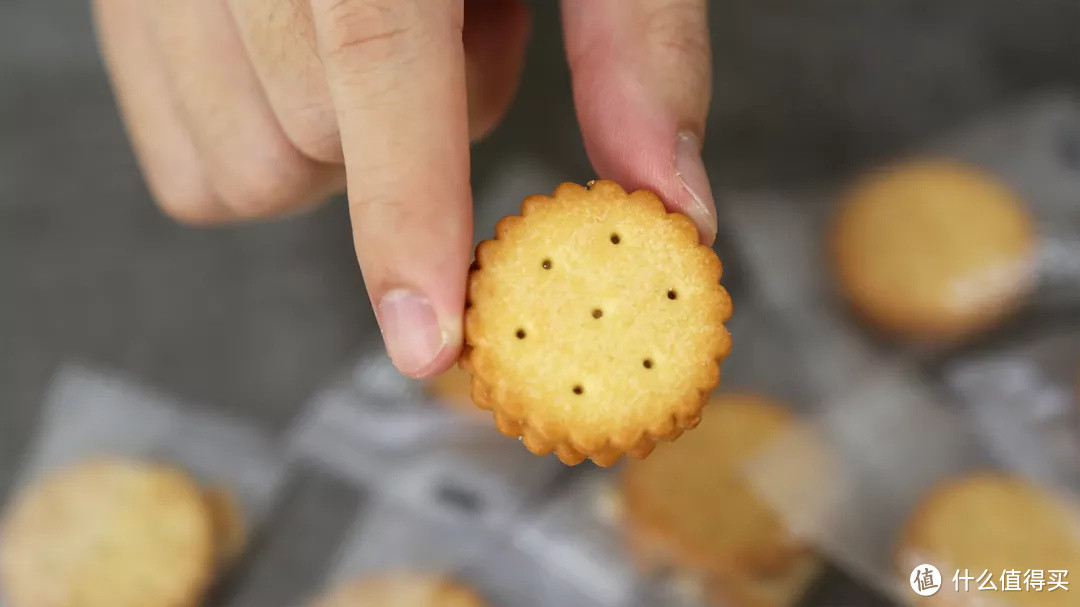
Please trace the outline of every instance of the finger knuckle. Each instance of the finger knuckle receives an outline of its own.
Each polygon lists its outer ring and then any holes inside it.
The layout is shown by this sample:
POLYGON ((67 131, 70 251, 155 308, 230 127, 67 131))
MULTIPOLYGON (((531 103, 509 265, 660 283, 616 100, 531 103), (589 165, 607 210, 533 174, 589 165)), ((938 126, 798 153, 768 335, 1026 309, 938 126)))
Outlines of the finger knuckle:
POLYGON ((702 0, 668 0, 659 4, 648 16, 646 24, 646 37, 648 48, 663 63, 665 68, 703 72, 708 72, 711 59, 711 50, 707 27, 706 9, 702 0))
POLYGON ((384 61, 398 55, 403 48, 404 42, 417 22, 414 3, 391 0, 337 0, 328 4, 323 15, 323 53, 355 62, 373 62, 384 61))
POLYGON ((287 191, 290 185, 274 179, 259 179, 236 176, 223 183, 219 187, 224 205, 239 219, 248 219, 261 218, 274 214, 276 210, 283 206, 283 193, 287 191))
POLYGON ((294 132, 289 134, 290 139, 299 151, 307 157, 320 162, 335 164, 343 162, 343 152, 340 140, 340 136, 336 126, 329 125, 325 128, 317 129, 306 128, 302 129, 294 129, 294 132))
POLYGON ((200 187, 202 181, 197 179, 187 180, 171 179, 167 180, 149 175, 148 185, 154 201, 161 212, 176 222, 189 225, 206 225, 218 223, 225 220, 227 215, 216 196, 208 188, 200 187))
POLYGON ((342 151, 337 123, 332 105, 329 102, 295 108, 282 112, 279 118, 284 132, 291 144, 305 156, 316 161, 337 164, 342 162, 342 151))
POLYGON ((254 162, 241 166, 235 166, 216 180, 216 189, 224 206, 238 219, 253 219, 275 215, 292 205, 297 200, 302 197, 303 181, 295 176, 296 167, 283 166, 277 163, 254 162))

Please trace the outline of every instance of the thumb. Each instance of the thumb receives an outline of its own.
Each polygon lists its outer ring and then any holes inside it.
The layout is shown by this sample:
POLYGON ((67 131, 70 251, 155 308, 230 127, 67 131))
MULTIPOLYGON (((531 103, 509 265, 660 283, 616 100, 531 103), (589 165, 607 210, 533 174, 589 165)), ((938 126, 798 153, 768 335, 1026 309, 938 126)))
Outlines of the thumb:
POLYGON ((562 4, 567 53, 572 73, 575 103, 588 154, 599 176, 612 179, 627 187, 655 190, 671 211, 683 212, 697 224, 702 241, 709 245, 716 235, 716 210, 700 151, 711 92, 711 54, 707 20, 707 0, 564 0, 562 4))

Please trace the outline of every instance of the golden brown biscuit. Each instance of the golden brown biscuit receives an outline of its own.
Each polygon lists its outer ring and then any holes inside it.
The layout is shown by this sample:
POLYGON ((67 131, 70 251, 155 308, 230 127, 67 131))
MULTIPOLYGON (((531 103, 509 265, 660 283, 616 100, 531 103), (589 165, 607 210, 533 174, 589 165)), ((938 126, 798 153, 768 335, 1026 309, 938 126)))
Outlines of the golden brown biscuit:
POLYGON ((455 411, 475 413, 479 412, 472 399, 471 393, 472 379, 470 375, 456 365, 446 371, 427 381, 424 387, 425 393, 430 399, 443 404, 455 411))
POLYGON ((200 489, 183 473, 172 468, 117 459, 105 459, 77 465, 54 474, 18 497, 5 518, 0 549, 0 587, 10 607, 173 607, 197 604, 210 583, 215 563, 212 521, 200 489))
POLYGON ((215 552, 219 566, 223 568, 231 567, 239 560, 246 546, 247 538, 247 527, 241 507, 234 493, 227 489, 219 488, 205 490, 204 494, 213 525, 215 544, 215 552))
POLYGON ((831 234, 831 255, 839 286, 858 313, 882 329, 897 336, 923 341, 942 341, 958 338, 988 327, 1013 310, 1033 285, 1035 242, 1033 224, 1020 200, 995 178, 977 168, 948 160, 916 160, 879 170, 858 182, 843 200, 831 234))
POLYGON ((561 184, 551 196, 531 196, 522 203, 522 216, 505 217, 496 226, 496 239, 479 243, 469 281, 462 366, 473 375, 473 398, 479 407, 492 410, 499 431, 520 438, 536 454, 554 453, 570 466, 590 457, 598 465, 609 465, 625 454, 644 458, 660 439, 672 440, 697 423, 706 396, 719 381, 719 363, 730 350, 730 337, 723 324, 731 314, 731 299, 719 283, 722 265, 711 248, 700 245, 694 224, 683 215, 668 213, 656 195, 640 190, 629 195, 613 182, 598 181, 588 190, 576 184, 561 184))
POLYGON ((807 553, 800 556, 782 571, 774 574, 760 574, 753 576, 717 576, 710 580, 706 580, 706 595, 713 604, 724 607, 790 607, 797 604, 811 586, 819 577, 824 568, 823 560, 815 553, 807 553))
POLYGON ((1042 571, 1044 582, 1049 582, 1049 570, 1080 571, 1080 514, 1075 507, 1022 479, 994 472, 982 472, 943 483, 929 494, 916 509, 900 537, 895 560, 898 572, 905 582, 917 565, 928 564, 937 567, 944 581, 936 595, 920 599, 919 605, 954 607, 973 605, 975 600, 992 600, 994 605, 1053 607, 1076 606, 1079 600, 1070 582, 1068 591, 1025 590, 1022 579, 1029 570, 1042 571), (988 571, 997 590, 978 591, 978 583, 969 580, 969 590, 957 592, 952 582, 953 575, 966 569, 970 576, 978 577, 988 571), (1018 571, 1020 591, 1003 591, 1002 575, 1008 570, 1018 571))
POLYGON ((487 607, 487 603, 472 589, 443 577, 409 573, 396 573, 375 577, 361 579, 337 588, 313 603, 311 607, 487 607))
POLYGON ((627 533, 632 551, 649 566, 670 561, 678 567, 701 572, 709 582, 711 594, 741 606, 792 604, 815 576, 821 562, 806 543, 792 535, 779 515, 767 506, 743 476, 742 466, 790 429, 795 420, 781 406, 756 395, 728 394, 715 397, 703 412, 701 424, 674 444, 662 446, 646 461, 627 463, 622 480, 627 533))

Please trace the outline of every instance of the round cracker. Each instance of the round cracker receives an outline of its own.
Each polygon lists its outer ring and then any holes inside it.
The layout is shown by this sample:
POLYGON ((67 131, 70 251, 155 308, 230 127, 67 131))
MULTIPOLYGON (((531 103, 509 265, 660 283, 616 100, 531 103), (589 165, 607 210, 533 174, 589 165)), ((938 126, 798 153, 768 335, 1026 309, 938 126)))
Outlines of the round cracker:
POLYGON ((703 413, 701 424, 674 444, 662 446, 647 460, 627 463, 622 480, 627 529, 635 552, 654 562, 659 558, 672 559, 678 566, 699 570, 720 580, 783 577, 791 567, 804 567, 800 561, 812 551, 805 542, 793 536, 780 516, 764 502, 744 478, 741 467, 789 430, 795 421, 783 407, 763 397, 747 394, 727 394, 715 397, 703 413))
POLYGON ((830 237, 831 255, 838 284, 857 312, 875 325, 894 335, 921 341, 951 340, 985 329, 1013 310, 1033 285, 1035 238, 1033 223, 1018 197, 990 174, 974 167, 950 160, 916 160, 885 168, 859 181, 844 198, 830 237))
POLYGON ((313 603, 311 607, 489 607, 473 589, 454 581, 438 576, 402 572, 361 579, 339 587, 313 603))
POLYGON ((1001 575, 1007 570, 1016 570, 1021 577, 1029 570, 1041 570, 1047 582, 1046 571, 1055 570, 1080 571, 1080 514, 1074 505, 1022 479, 997 472, 980 472, 942 483, 917 506, 901 535, 896 552, 896 568, 905 583, 917 565, 932 564, 941 572, 943 583, 937 594, 921 599, 919 604, 941 607, 958 607, 970 605, 973 598, 989 594, 996 606, 1062 607, 1076 605, 1075 591, 1045 591, 1002 591, 1001 575), (977 591, 978 584, 970 581, 969 592, 955 592, 951 581, 954 572, 966 570, 975 578, 988 570, 998 591, 977 591))
POLYGON ((211 580, 214 563, 213 525, 200 489, 187 475, 173 468, 118 459, 102 459, 61 470, 19 496, 3 522, 0 555, 0 587, 12 607, 171 607, 194 604, 201 598, 211 580))
POLYGON ((561 184, 551 196, 532 196, 522 203, 522 215, 503 218, 497 225, 495 239, 479 243, 469 281, 462 366, 474 376, 473 399, 479 407, 492 410, 499 430, 508 436, 521 437, 526 447, 540 455, 554 451, 563 462, 573 465, 589 458, 599 465, 609 465, 625 454, 643 458, 659 440, 670 440, 696 424, 707 395, 719 382, 719 364, 731 348, 731 339, 723 323, 731 316, 731 300, 720 283, 721 263, 711 248, 701 245, 695 225, 682 214, 668 213, 656 195, 642 190, 629 194, 612 182, 598 181, 587 190, 576 184, 561 184))

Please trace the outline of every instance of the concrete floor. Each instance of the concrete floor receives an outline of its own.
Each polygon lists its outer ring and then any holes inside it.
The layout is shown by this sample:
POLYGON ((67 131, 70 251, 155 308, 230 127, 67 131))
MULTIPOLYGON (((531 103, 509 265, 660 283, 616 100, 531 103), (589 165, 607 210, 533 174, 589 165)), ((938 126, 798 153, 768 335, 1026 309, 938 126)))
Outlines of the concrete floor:
MULTIPOLYGON (((274 222, 205 231, 175 226, 155 211, 137 172, 97 58, 85 0, 1 0, 0 5, 0 496, 11 482, 52 372, 60 362, 73 360, 117 368, 185 398, 234 411, 270 429, 282 428, 313 389, 341 369, 373 334, 373 319, 353 255, 344 204, 338 199, 312 213, 274 222)), ((1080 4, 1063 0, 927 0, 780 2, 728 0, 712 3, 717 92, 706 153, 714 179, 728 187, 784 185, 836 176, 863 162, 886 156, 959 120, 1042 86, 1080 83, 1080 4)), ((522 93, 502 128, 474 150, 474 181, 478 199, 507 196, 492 203, 512 208, 527 191, 498 184, 509 163, 527 164, 558 180, 584 180, 591 176, 574 122, 552 4, 536 2, 539 10, 522 93)), ((836 585, 838 594, 813 604, 865 604, 836 585)), ((478 221, 486 233, 491 226, 482 212, 478 221)))

